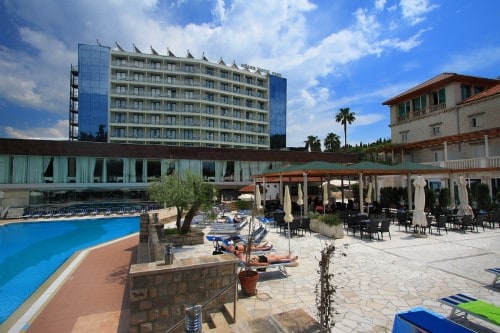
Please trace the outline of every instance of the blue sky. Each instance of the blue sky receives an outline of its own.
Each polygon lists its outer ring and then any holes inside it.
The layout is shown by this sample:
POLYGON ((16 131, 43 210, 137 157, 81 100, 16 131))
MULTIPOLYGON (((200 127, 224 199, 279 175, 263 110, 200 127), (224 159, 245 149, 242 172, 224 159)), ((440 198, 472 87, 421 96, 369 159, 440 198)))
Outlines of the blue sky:
POLYGON ((450 72, 492 78, 500 77, 500 0, 323 0, 319 1, 307 0, 288 1, 282 0, 183 0, 171 1, 149 0, 86 0, 78 1, 56 0, 1 0, 0 9, 0 134, 3 138, 68 139, 69 71, 71 64, 77 64, 77 43, 95 44, 98 39, 102 45, 114 46, 116 41, 126 50, 133 51, 133 43, 144 52, 149 52, 151 46, 161 54, 167 54, 167 47, 177 56, 186 56, 188 50, 198 59, 204 54, 210 61, 217 62, 221 57, 226 63, 249 64, 280 73, 288 80, 287 146, 302 146, 309 135, 314 135, 323 141, 326 134, 332 132, 339 135, 343 143, 343 129, 334 119, 338 109, 348 107, 356 114, 356 121, 348 127, 348 144, 372 142, 379 138, 390 138, 389 109, 382 102, 442 72, 450 72))

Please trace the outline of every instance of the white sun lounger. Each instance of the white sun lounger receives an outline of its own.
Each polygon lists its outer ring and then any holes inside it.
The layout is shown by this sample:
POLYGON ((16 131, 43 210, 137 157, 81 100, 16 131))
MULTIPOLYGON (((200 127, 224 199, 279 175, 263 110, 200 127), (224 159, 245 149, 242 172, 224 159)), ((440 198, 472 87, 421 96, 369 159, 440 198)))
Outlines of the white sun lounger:
POLYGON ((492 283, 493 286, 496 287, 500 286, 500 268, 498 267, 496 268, 489 268, 485 269, 485 271, 491 273, 495 275, 495 276, 492 283))

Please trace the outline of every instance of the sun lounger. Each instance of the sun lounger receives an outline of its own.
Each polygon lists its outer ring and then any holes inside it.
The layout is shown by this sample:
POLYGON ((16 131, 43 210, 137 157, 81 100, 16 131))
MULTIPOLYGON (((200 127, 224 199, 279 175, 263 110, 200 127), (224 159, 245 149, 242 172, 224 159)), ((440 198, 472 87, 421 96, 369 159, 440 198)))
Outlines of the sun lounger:
POLYGON ((457 294, 446 297, 440 298, 439 301, 444 304, 451 306, 452 310, 449 318, 452 319, 460 317, 466 318, 468 314, 484 320, 494 324, 500 327, 500 307, 488 302, 474 298, 464 294, 457 294))
POLYGON ((393 326, 392 333, 429 332, 445 332, 464 333, 475 332, 448 319, 441 315, 423 307, 418 307, 407 311, 396 314, 393 326))
POLYGON ((485 271, 491 273, 495 275, 495 276, 492 283, 493 286, 496 287, 500 285, 500 268, 487 268, 489 269, 485 269, 485 271))
MULTIPOLYGON (((270 263, 268 265, 262 266, 264 265, 250 265, 250 268, 257 271, 262 272, 266 272, 269 270, 273 270, 275 269, 282 273, 285 277, 288 277, 287 267, 295 267, 299 265, 298 261, 288 261, 290 262, 270 263)), ((240 269, 245 269, 245 263, 242 261, 240 261, 240 269)))

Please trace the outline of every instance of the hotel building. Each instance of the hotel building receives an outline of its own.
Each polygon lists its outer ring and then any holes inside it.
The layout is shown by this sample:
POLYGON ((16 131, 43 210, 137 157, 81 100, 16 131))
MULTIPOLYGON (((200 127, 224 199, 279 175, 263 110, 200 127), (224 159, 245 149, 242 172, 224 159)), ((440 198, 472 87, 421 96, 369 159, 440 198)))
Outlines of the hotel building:
MULTIPOLYGON (((437 189, 443 186, 450 188, 456 187, 457 178, 461 175, 465 176, 472 187, 478 183, 488 184, 493 198, 500 190, 500 80, 477 77, 452 73, 442 73, 384 102, 390 109, 390 122, 392 146, 385 151, 392 154, 394 162, 417 162, 451 169, 453 173, 446 175, 436 175, 435 179, 429 179, 429 187, 437 189)), ((456 191, 451 191, 452 199, 456 191)))
POLYGON ((146 200, 149 183, 156 178, 175 171, 181 174, 188 171, 201 176, 205 181, 210 182, 227 198, 235 198, 240 194, 237 190, 251 183, 254 175, 292 163, 303 163, 321 160, 336 163, 349 164, 358 162, 358 154, 273 150, 253 150, 230 148, 190 147, 155 145, 106 143, 95 142, 0 139, 0 212, 16 214, 15 207, 43 204, 57 205, 69 202, 95 203, 111 201, 126 202, 146 200))
POLYGON ((287 81, 278 74, 248 65, 226 65, 222 58, 217 63, 211 62, 204 56, 196 60, 188 50, 187 57, 177 57, 169 49, 167 55, 161 55, 152 48, 150 54, 142 53, 134 44, 134 52, 126 52, 117 43, 115 48, 99 45, 79 44, 78 49, 78 66, 72 66, 70 75, 69 140, 158 145, 255 149, 280 149, 286 147, 286 107, 287 81))

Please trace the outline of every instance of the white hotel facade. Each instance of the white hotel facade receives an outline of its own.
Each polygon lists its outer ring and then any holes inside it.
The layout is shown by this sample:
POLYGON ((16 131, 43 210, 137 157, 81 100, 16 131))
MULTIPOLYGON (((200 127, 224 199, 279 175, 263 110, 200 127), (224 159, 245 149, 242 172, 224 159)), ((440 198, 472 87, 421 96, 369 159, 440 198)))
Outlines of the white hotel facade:
POLYGON ((167 55, 161 55, 151 48, 151 53, 144 53, 134 46, 134 52, 126 52, 118 44, 112 49, 106 46, 80 44, 78 50, 78 66, 71 68, 70 103, 70 140, 122 143, 254 149, 280 149, 286 147, 286 79, 279 74, 247 65, 226 65, 222 58, 217 63, 209 61, 204 55, 196 60, 188 50, 187 57, 177 57, 169 49, 167 55))

